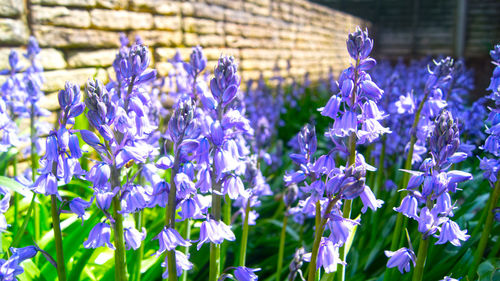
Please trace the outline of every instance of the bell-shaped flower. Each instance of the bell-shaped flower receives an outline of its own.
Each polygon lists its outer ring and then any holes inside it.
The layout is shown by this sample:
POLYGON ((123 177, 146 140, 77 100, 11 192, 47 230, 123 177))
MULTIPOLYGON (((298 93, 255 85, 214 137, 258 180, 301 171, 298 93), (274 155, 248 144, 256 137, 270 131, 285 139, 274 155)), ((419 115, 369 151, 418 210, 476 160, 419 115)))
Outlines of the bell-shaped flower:
POLYGON ((188 195, 196 193, 196 190, 195 185, 192 181, 186 174, 182 173, 179 173, 175 175, 174 180, 177 192, 176 191, 176 195, 177 199, 183 199, 187 197, 188 195))
POLYGON ((93 198, 88 202, 78 197, 73 199, 69 202, 69 207, 71 211, 72 212, 76 214, 77 214, 78 218, 80 218, 82 220, 82 224, 83 224, 85 212, 88 207, 92 204, 93 198))
POLYGON ((174 250, 178 245, 182 246, 187 247, 191 245, 191 243, 183 238, 182 237, 175 229, 164 227, 162 231, 156 236, 152 239, 155 240, 159 240, 159 244, 160 248, 159 249, 155 254, 158 255, 164 252, 165 251, 170 251, 174 250))
POLYGON ((347 136, 352 132, 357 132, 357 117, 355 113, 350 111, 348 111, 343 114, 341 118, 337 117, 334 122, 333 126, 330 130, 330 135, 339 137, 343 137, 347 136))
POLYGON ((114 245, 110 242, 111 233, 110 226, 106 223, 102 222, 97 224, 96 224, 90 232, 88 239, 83 243, 84 247, 88 249, 91 248, 95 248, 93 249, 106 245, 110 248, 114 250, 115 249, 114 245))
POLYGON ((254 273, 257 271, 260 271, 260 268, 258 268, 254 269, 243 266, 239 266, 234 269, 234 277, 235 277, 237 281, 256 281, 258 280, 258 276, 254 273))
POLYGON ((377 199, 376 200, 375 196, 369 187, 365 185, 364 188, 363 192, 361 192, 360 197, 362 201, 363 204, 362 213, 366 212, 368 207, 374 211, 376 211, 376 209, 380 208, 384 202, 383 200, 377 199))
POLYGON ((142 241, 145 239, 146 235, 146 230, 143 226, 141 233, 136 229, 132 227, 126 227, 124 230, 124 234, 125 244, 128 250, 132 248, 132 249, 137 250, 140 246, 142 241))
MULTIPOLYGON (((182 275, 183 271, 191 270, 193 268, 193 264, 189 261, 189 256, 186 256, 183 252, 175 250, 176 264, 176 269, 177 275, 178 277, 182 275)), ((165 267, 165 271, 162 275, 163 280, 164 279, 168 279, 168 264, 167 259, 165 256, 165 261, 160 266, 165 267)))
POLYGON ((387 263, 387 268, 392 268, 397 266, 402 275, 403 274, 410 271, 411 264, 412 262, 414 267, 416 265, 415 263, 416 257, 414 253, 411 249, 406 248, 402 248, 394 252, 390 251, 386 251, 384 252, 385 254, 389 259, 387 263))
POLYGON ((336 118, 339 111, 342 99, 336 95, 333 95, 324 107, 318 109, 321 113, 321 115, 330 117, 330 118, 334 119, 336 118))
POLYGON ((396 208, 395 206, 394 209, 395 211, 401 213, 406 216, 413 219, 418 220, 418 213, 417 215, 418 209, 418 202, 416 198, 410 194, 407 194, 403 199, 400 206, 396 208))
POLYGON ((234 233, 231 231, 230 227, 225 224, 221 221, 212 220, 208 220, 202 222, 200 229, 200 236, 197 248, 198 251, 204 243, 209 242, 216 244, 221 244, 224 240, 233 241, 236 239, 234 233))
POLYGON ((317 269, 323 267, 326 273, 336 272, 337 264, 341 264, 346 265, 340 258, 339 253, 339 247, 330 240, 322 236, 318 251, 317 264, 317 269))
POLYGON ((470 237, 470 235, 467 235, 467 230, 461 231, 458 225, 458 224, 453 221, 449 219, 441 225, 441 229, 438 241, 434 244, 443 244, 449 241, 452 245, 457 246, 461 246, 461 242, 459 241, 467 241, 470 237))
POLYGON ((224 179, 223 184, 223 192, 224 194, 228 194, 230 198, 234 200, 238 198, 240 196, 247 197, 248 193, 246 192, 242 181, 241 178, 235 175, 229 175, 224 179))

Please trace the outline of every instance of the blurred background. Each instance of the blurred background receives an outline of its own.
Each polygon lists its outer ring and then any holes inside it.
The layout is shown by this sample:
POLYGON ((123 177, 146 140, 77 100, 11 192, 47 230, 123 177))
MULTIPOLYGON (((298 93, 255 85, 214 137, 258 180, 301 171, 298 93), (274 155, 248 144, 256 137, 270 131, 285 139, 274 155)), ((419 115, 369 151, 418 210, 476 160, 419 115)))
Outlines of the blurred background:
POLYGON ((367 27, 375 42, 374 55, 377 60, 383 58, 395 61, 401 58, 407 60, 428 56, 449 55, 466 58, 467 63, 477 69, 476 73, 478 86, 486 85, 489 67, 488 52, 500 38, 500 1, 490 0, 349 0, 211 0, 189 1, 139 0, 0 0, 0 69, 7 68, 9 50, 26 45, 29 36, 34 35, 43 49, 41 56, 46 78, 45 92, 54 92, 63 87, 67 79, 82 84, 90 76, 107 77, 116 51, 119 46, 119 34, 124 33, 133 41, 138 34, 149 47, 154 55, 154 65, 162 76, 167 75, 172 65, 166 61, 172 58, 178 49, 185 60, 192 46, 201 45, 210 61, 210 70, 221 53, 234 55, 239 61, 243 80, 256 79, 261 73, 268 78, 278 74, 284 77, 303 77, 308 72, 308 79, 314 81, 327 76, 330 71, 336 76, 349 62, 345 48, 346 35, 358 26, 367 27))

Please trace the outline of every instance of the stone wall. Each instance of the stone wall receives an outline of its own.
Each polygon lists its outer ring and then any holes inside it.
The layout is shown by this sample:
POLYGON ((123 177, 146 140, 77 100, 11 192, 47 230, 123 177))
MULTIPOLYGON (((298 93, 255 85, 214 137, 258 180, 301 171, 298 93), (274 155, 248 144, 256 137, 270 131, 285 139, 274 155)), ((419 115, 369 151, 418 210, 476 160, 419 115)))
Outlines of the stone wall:
MULTIPOLYGON (((96 76, 106 80, 119 44, 119 35, 122 31, 133 40, 138 34, 151 49, 154 65, 162 76, 169 72, 170 66, 167 60, 179 49, 184 58, 188 58, 192 46, 200 45, 204 48, 211 69, 221 54, 232 54, 238 59, 243 80, 258 77, 260 72, 269 77, 277 64, 285 75, 300 77, 309 71, 311 79, 325 77, 330 66, 336 74, 350 62, 345 45, 346 35, 358 26, 367 26, 367 22, 353 16, 302 0, 214 0, 192 1, 131 0, 0 0, 0 70, 8 67, 8 55, 11 49, 23 50, 30 35, 34 35, 42 48, 41 58, 45 73, 46 81, 43 89, 51 95, 62 87, 67 79, 82 85, 89 77, 96 76), (288 64, 291 71, 285 71, 288 64)), ((49 102, 47 106, 54 106, 49 102)))

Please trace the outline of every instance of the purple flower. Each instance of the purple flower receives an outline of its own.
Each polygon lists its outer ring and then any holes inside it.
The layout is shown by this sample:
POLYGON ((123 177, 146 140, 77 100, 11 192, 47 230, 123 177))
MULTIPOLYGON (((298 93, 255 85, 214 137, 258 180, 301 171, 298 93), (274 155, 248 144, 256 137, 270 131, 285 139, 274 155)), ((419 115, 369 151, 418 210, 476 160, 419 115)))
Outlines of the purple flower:
POLYGON ((74 213, 77 214, 78 217, 82 219, 82 225, 84 220, 85 210, 92 204, 93 198, 92 196, 92 199, 88 202, 80 198, 76 198, 72 199, 69 203, 70 210, 74 213))
POLYGON ((240 177, 233 175, 228 175, 223 182, 223 192, 224 194, 228 194, 230 198, 234 200, 238 198, 239 196, 248 197, 248 196, 247 192, 246 192, 242 181, 240 177))
POLYGON ((258 268, 254 269, 243 266, 239 266, 234 269, 234 277, 239 281, 257 281, 258 279, 258 277, 254 272, 261 270, 258 268))
POLYGON ((374 211, 376 211, 376 209, 380 208, 384 202, 383 200, 377 199, 376 200, 375 196, 369 187, 365 185, 364 188, 363 192, 361 192, 360 197, 362 201, 363 204, 362 213, 365 213, 368 207, 374 211))
POLYGON ((392 268, 397 266, 402 275, 403 274, 410 271, 410 262, 412 262, 414 267, 415 265, 415 261, 416 257, 414 253, 411 249, 403 248, 402 248, 394 252, 388 251, 383 252, 385 253, 385 254, 389 259, 387 263, 387 267, 392 268))
POLYGON ((204 243, 208 241, 215 244, 221 244, 224 240, 233 241, 236 239, 233 232, 231 231, 230 227, 225 224, 222 221, 208 220, 202 222, 200 229, 200 236, 197 248, 198 251, 204 243))
POLYGON ((111 232, 110 227, 107 223, 101 222, 94 226, 92 230, 91 230, 88 238, 83 244, 85 248, 95 248, 93 249, 106 245, 110 248, 114 250, 115 248, 113 244, 110 241, 111 232))
POLYGON ((418 218, 418 213, 417 215, 418 207, 418 202, 416 198, 410 194, 408 194, 408 195, 404 197, 402 201, 400 206, 396 208, 393 209, 398 212, 399 212, 408 217, 417 220, 418 218))
POLYGON ((154 254, 158 255, 164 252, 165 251, 171 251, 175 249, 176 247, 180 245, 181 246, 188 247, 192 244, 190 242, 182 238, 182 236, 174 229, 165 227, 157 236, 153 238, 153 240, 158 239, 160 247, 159 250, 154 254))
POLYGON ((12 252, 13 256, 15 256, 19 257, 19 262, 21 262, 25 260, 30 259, 36 256, 36 255, 40 249, 36 246, 25 246, 27 247, 19 248, 15 248, 11 247, 10 250, 12 252))
POLYGON ((461 242, 459 241, 467 241, 469 237, 471 236, 466 234, 467 230, 461 231, 458 225, 458 224, 449 219, 441 225, 441 229, 439 237, 439 240, 434 244, 443 244, 449 241, 449 242, 455 246, 461 246, 461 242))
POLYGON ((339 97, 335 95, 333 95, 324 107, 318 109, 321 113, 321 115, 331 117, 329 118, 335 119, 339 110, 341 103, 342 99, 339 97))
POLYGON ((145 239, 146 235, 146 230, 143 226, 141 233, 136 229, 132 227, 126 227, 124 230, 124 234, 125 242, 127 249, 128 250, 132 248, 132 249, 137 250, 140 246, 142 241, 145 239))
POLYGON ((341 264, 346 265, 340 258, 339 253, 339 246, 335 244, 330 240, 326 238, 322 237, 319 248, 316 267, 318 268, 323 267, 326 273, 335 272, 337 267, 337 264, 341 264))
MULTIPOLYGON (((176 250, 175 252, 176 262, 176 268, 177 276, 181 276, 183 272, 184 271, 191 270, 193 266, 193 265, 189 260, 189 256, 187 256, 182 252, 176 250)), ((165 271, 162 276, 164 280, 168 278, 168 263, 166 257, 165 260, 160 266, 165 267, 165 271)))

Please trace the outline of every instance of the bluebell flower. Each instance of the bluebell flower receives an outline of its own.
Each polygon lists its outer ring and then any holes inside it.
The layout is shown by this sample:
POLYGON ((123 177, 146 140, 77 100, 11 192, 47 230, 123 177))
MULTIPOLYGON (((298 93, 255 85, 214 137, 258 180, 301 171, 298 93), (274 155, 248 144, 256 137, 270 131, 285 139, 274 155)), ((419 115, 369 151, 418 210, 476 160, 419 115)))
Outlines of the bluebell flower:
POLYGON ((69 203, 70 210, 74 213, 82 220, 82 224, 83 224, 85 212, 87 208, 91 205, 94 198, 90 198, 92 199, 88 202, 80 198, 73 198, 69 203))
POLYGON ((326 273, 335 272, 338 264, 346 264, 341 259, 339 255, 339 245, 335 244, 329 239, 323 237, 320 243, 318 252, 317 269, 323 267, 326 273))
POLYGON ((461 246, 461 242, 459 241, 467 241, 469 237, 471 236, 466 234, 467 230, 461 231, 458 225, 458 224, 449 219, 441 225, 441 229, 439 237, 439 240, 435 243, 438 244, 443 244, 449 241, 452 245, 457 246, 461 246))
MULTIPOLYGON (((189 256, 184 254, 183 252, 175 250, 176 266, 176 268, 177 276, 181 276, 184 270, 185 271, 190 270, 193 268, 193 264, 189 261, 189 256)), ((160 266, 165 267, 165 271, 162 276, 165 279, 169 278, 168 277, 168 264, 166 258, 165 261, 160 266)))
POLYGON ((128 250, 129 249, 133 248, 131 249, 137 250, 140 246, 142 242, 145 239, 146 235, 146 230, 143 226, 141 233, 136 229, 132 227, 127 227, 125 228, 124 229, 124 234, 125 244, 128 250))
POLYGON ((410 194, 408 194, 408 195, 404 197, 399 207, 395 207, 394 210, 401 213, 409 218, 418 219, 418 213, 417 215, 418 209, 418 202, 416 198, 410 194))
POLYGON ((174 250, 178 245, 182 246, 187 247, 191 245, 191 243, 183 238, 182 237, 175 229, 164 227, 164 228, 158 235, 153 238, 159 240, 160 249, 154 254, 158 255, 164 252, 165 251, 170 251, 174 250))
POLYGON ((197 247, 198 251, 204 243, 208 242, 216 244, 221 244, 224 240, 233 241, 236 239, 234 235, 229 226, 227 226, 224 222, 220 221, 211 220, 207 220, 202 222, 200 229, 200 238, 197 247))
POLYGON ((414 253, 411 249, 406 248, 402 248, 394 252, 388 251, 383 252, 385 253, 385 254, 389 259, 387 263, 387 267, 392 268, 397 266, 402 275, 403 274, 410 271, 411 264, 412 262, 414 267, 415 265, 415 261, 416 257, 414 253))
POLYGON ((97 224, 96 224, 90 232, 88 238, 83 244, 85 248, 96 248, 101 247, 106 245, 110 248, 114 250, 115 249, 114 245, 110 242, 111 233, 110 226, 106 223, 102 222, 97 224))
POLYGON ((256 281, 258 280, 258 276, 254 273, 257 271, 260 271, 260 268, 258 268, 254 269, 243 266, 239 266, 234 269, 234 277, 239 281, 256 281))

